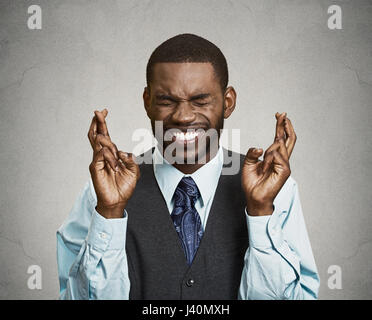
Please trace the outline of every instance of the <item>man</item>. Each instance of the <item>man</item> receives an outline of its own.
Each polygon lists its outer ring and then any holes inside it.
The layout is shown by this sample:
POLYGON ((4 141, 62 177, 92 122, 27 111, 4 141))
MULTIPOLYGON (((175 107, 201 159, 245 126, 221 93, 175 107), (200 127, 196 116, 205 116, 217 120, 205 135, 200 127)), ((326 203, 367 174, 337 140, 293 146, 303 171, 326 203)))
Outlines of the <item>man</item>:
POLYGON ((110 138, 105 121, 108 110, 96 111, 89 130, 88 136, 93 149, 93 159, 90 165, 91 178, 76 202, 68 218, 57 232, 57 249, 60 284, 60 298, 67 299, 317 299, 319 280, 304 221, 296 182, 290 175, 289 159, 295 145, 296 137, 293 127, 286 113, 276 114, 275 142, 263 153, 262 149, 250 148, 245 156, 230 152, 219 146, 219 138, 224 121, 234 111, 236 100, 235 88, 228 86, 227 63, 221 51, 211 42, 192 34, 181 34, 165 41, 152 53, 147 66, 147 85, 143 94, 144 105, 159 145, 144 154, 143 158, 150 157, 152 164, 137 164, 132 154, 119 151, 110 138), (229 156, 240 165, 238 174, 221 174, 229 156), (163 129, 160 134, 155 125, 160 121, 163 129))

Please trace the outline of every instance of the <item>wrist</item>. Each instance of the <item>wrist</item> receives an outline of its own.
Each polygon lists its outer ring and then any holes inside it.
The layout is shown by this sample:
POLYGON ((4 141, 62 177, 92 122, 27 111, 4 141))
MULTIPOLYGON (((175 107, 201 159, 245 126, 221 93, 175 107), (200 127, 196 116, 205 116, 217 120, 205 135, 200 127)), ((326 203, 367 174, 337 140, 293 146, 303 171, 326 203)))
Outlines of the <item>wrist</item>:
POLYGON ((125 206, 121 205, 107 206, 102 205, 98 203, 97 202, 96 210, 100 215, 107 219, 116 219, 123 218, 124 216, 124 214, 125 206))
POLYGON ((251 201, 247 201, 246 209, 249 216, 261 216, 270 215, 272 214, 274 210, 274 206, 272 202, 263 203, 259 203, 251 201))

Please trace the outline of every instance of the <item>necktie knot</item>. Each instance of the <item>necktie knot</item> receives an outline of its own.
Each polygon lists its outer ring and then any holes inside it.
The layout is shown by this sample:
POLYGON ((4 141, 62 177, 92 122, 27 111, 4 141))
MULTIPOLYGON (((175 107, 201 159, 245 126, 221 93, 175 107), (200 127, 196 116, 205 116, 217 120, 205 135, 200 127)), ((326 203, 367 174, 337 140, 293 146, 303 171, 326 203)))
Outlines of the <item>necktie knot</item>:
POLYGON ((195 203, 200 196, 200 193, 198 188, 194 180, 190 177, 183 177, 179 183, 176 189, 175 194, 175 206, 178 207, 192 207, 196 204, 195 203))

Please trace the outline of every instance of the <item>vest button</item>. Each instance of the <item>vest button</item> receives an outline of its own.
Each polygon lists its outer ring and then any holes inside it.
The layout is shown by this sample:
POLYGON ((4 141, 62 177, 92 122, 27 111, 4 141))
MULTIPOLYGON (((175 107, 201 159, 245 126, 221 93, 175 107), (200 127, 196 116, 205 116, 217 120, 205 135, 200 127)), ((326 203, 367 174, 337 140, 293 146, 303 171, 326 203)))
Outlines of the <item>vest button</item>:
POLYGON ((187 286, 189 287, 194 286, 192 285, 196 282, 192 279, 188 279, 186 283, 187 286))

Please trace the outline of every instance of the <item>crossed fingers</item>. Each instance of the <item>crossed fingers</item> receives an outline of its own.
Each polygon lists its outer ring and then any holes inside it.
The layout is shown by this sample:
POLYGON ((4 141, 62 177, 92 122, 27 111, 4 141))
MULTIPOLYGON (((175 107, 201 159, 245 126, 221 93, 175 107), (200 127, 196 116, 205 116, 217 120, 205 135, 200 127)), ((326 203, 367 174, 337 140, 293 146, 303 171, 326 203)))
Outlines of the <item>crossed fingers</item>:
POLYGON ((92 120, 88 133, 88 138, 91 144, 91 145, 93 149, 94 142, 98 133, 109 137, 109 135, 105 119, 108 113, 108 109, 105 109, 100 112, 101 111, 95 111, 95 115, 92 120))
POLYGON ((265 152, 262 167, 263 172, 266 172, 268 168, 272 165, 277 169, 289 170, 289 159, 291 155, 297 138, 291 122, 287 116, 286 112, 279 114, 278 111, 275 115, 277 120, 276 125, 275 135, 274 142, 265 152))
POLYGON ((277 120, 276 125, 276 129, 274 142, 282 138, 284 139, 286 150, 287 148, 288 158, 290 157, 294 148, 297 138, 292 124, 290 119, 287 116, 286 112, 279 114, 278 111, 275 115, 275 116, 277 120))
MULTIPOLYGON (((277 120, 276 125, 275 136, 273 144, 265 151, 261 166, 263 172, 265 173, 269 167, 273 166, 276 171, 286 171, 290 172, 289 163, 289 159, 293 150, 295 143, 297 138, 291 122, 285 113, 280 114, 276 112, 275 116, 277 120)), ((249 148, 246 159, 247 163, 256 164, 262 161, 259 161, 259 157, 263 154, 263 149, 249 148)))
POLYGON ((108 109, 105 109, 101 111, 95 111, 95 115, 92 120, 88 133, 88 138, 92 147, 93 151, 93 157, 100 158, 103 156, 105 161, 107 161, 112 169, 117 172, 118 168, 118 150, 116 145, 111 141, 107 127, 105 119, 108 113, 108 109))

